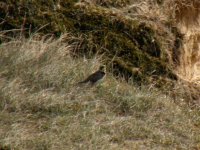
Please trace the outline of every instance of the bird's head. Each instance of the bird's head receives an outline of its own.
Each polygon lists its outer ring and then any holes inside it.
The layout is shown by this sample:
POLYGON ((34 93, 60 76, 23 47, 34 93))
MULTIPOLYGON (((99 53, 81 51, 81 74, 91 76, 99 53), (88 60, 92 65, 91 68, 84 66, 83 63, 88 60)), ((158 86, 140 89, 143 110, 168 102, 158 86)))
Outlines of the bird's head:
POLYGON ((105 71, 105 66, 103 65, 102 64, 99 68, 100 71, 105 71))

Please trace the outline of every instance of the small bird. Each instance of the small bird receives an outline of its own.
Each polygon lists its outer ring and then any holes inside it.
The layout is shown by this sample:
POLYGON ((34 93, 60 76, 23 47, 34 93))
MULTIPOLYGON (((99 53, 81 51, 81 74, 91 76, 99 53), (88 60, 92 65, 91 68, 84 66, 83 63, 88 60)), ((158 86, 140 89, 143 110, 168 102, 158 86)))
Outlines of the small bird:
POLYGON ((95 72, 90 75, 84 80, 80 82, 77 83, 80 84, 89 83, 93 85, 94 84, 105 76, 105 72, 104 71, 105 67, 104 66, 100 66, 98 71, 95 72))

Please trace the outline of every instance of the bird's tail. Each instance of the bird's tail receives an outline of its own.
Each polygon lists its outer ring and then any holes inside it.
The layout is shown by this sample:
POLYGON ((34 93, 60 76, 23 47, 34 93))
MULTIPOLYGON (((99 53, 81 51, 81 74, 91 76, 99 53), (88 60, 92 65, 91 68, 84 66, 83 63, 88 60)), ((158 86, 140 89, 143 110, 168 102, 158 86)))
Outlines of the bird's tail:
POLYGON ((78 82, 77 85, 80 85, 86 83, 82 81, 80 82, 78 82))
POLYGON ((83 80, 85 81, 81 81, 76 84, 78 85, 82 85, 88 82, 87 80, 83 80))

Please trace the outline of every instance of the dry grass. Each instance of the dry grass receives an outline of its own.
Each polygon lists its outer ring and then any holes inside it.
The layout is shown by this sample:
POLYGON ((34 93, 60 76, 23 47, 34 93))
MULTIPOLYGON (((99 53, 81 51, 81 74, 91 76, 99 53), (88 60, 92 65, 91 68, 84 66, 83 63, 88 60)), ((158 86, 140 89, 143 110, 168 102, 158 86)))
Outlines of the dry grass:
POLYGON ((200 121, 199 117, 200 111, 196 110, 192 110, 183 103, 177 105, 168 97, 157 90, 146 87, 136 87, 131 83, 124 82, 123 79, 117 80, 108 72, 104 80, 93 87, 85 86, 77 88, 76 83, 81 80, 90 73, 96 70, 102 62, 101 57, 97 56, 91 59, 75 58, 71 57, 71 50, 75 47, 61 41, 72 38, 68 35, 63 35, 58 40, 42 38, 42 40, 35 40, 34 36, 29 39, 14 40, 0 45, 0 100, 0 141, 1 149, 26 149, 28 150, 33 149, 37 150, 42 149, 123 149, 200 149, 200 121))
MULTIPOLYGON (((161 36, 160 38, 164 38, 166 43, 162 43, 165 49, 170 53, 171 49, 174 44, 174 35, 171 34, 172 27, 165 25, 170 23, 172 25, 178 27, 178 28, 184 36, 183 41, 183 45, 173 53, 179 53, 178 60, 180 62, 179 65, 175 64, 176 72, 181 79, 194 83, 200 84, 200 44, 199 46, 200 40, 200 32, 199 28, 200 22, 200 1, 196 0, 146 0, 142 1, 138 0, 139 1, 130 1, 131 5, 128 6, 121 9, 124 14, 136 19, 140 19, 141 21, 146 22, 152 26, 156 31, 160 30, 165 31, 168 36, 166 37, 161 36)), ((172 53, 168 56, 173 55, 172 53)))
POLYGON ((180 61, 181 63, 179 67, 178 68, 177 72, 180 76, 182 78, 188 81, 195 83, 200 84, 200 44, 199 46, 200 40, 200 31, 194 31, 193 29, 192 33, 190 29, 189 31, 186 31, 185 39, 184 40, 184 44, 181 50, 182 51, 182 55, 180 57, 180 61))
POLYGON ((200 61, 200 44, 199 46, 200 38, 200 32, 199 28, 200 22, 200 1, 195 0, 189 1, 191 0, 176 0, 172 3, 171 8, 172 12, 174 12, 174 17, 176 20, 177 25, 181 31, 184 35, 184 39, 182 49, 181 47, 180 63, 181 61, 180 66, 177 67, 178 73, 180 76, 182 78, 193 83, 195 83, 200 84, 200 65, 199 67, 200 61))
POLYGON ((200 21, 199 23, 200 9, 200 1, 196 0, 176 0, 171 2, 171 7, 173 8, 175 17, 177 21, 177 22, 181 22, 181 23, 186 25, 187 26, 192 26, 199 25, 200 21))

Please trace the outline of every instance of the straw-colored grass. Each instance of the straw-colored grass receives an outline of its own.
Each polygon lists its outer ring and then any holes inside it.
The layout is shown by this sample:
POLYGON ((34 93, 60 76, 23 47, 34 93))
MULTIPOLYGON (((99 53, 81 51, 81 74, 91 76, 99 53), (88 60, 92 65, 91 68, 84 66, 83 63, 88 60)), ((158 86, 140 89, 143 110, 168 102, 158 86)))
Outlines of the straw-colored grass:
POLYGON ((196 109, 192 110, 184 103, 175 104, 172 99, 162 93, 158 90, 146 87, 136 87, 130 80, 129 84, 122 79, 116 80, 108 71, 106 76, 103 80, 92 87, 88 85, 79 87, 76 83, 98 68, 103 63, 101 57, 97 55, 93 58, 89 59, 79 58, 73 58, 71 54, 75 44, 70 45, 62 42, 64 38, 67 39, 73 38, 68 35, 64 35, 57 39, 47 39, 37 40, 33 37, 28 39, 14 40, 0 45, 0 139, 0 149, 18 149, 22 150, 57 149, 63 150, 70 149, 124 149, 200 149, 200 121, 199 116, 200 112, 196 109))
POLYGON ((134 18, 138 18, 142 21, 152 25, 156 30, 164 30, 169 35, 166 37, 160 37, 161 39, 166 38, 162 44, 169 53, 173 48, 170 46, 176 45, 170 32, 176 26, 180 31, 183 36, 182 41, 178 48, 174 50, 173 54, 177 55, 176 61, 180 62, 175 65, 177 75, 184 80, 188 81, 192 83, 200 84, 200 44, 199 46, 200 40, 200 28, 199 30, 200 22, 200 0, 147 0, 139 1, 141 0, 136 1, 130 0, 131 4, 121 10, 126 14, 134 18))

